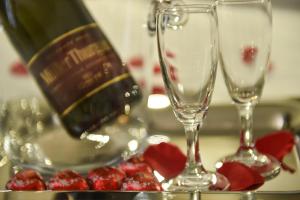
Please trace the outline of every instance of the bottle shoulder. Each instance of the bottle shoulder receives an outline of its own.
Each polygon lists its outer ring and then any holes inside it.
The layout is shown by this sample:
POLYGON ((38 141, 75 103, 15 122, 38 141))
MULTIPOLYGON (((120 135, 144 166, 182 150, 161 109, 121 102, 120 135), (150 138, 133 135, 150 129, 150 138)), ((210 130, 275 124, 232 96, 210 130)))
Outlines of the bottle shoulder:
POLYGON ((1 17, 4 26, 11 40, 20 52, 26 62, 38 51, 53 40, 63 34, 84 25, 95 22, 84 5, 81 0, 42 0, 44 1, 36 0, 28 0, 24 1, 20 0, 11 0, 9 1, 2 1, 0 7, 1 17))

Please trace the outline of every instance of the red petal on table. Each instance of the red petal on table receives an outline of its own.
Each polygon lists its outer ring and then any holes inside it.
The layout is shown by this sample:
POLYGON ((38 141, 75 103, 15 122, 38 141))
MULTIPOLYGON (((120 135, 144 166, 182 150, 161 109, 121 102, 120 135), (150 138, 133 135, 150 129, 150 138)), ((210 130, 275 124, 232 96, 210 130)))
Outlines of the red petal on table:
POLYGON ((176 57, 174 52, 168 51, 166 51, 166 56, 170 58, 175 58, 176 57))
POLYGON ((15 61, 17 62, 12 63, 10 67, 10 72, 14 75, 16 75, 23 76, 28 74, 28 70, 27 69, 23 63, 19 61, 15 61))
POLYGON ((233 191, 237 191, 252 190, 256 189, 262 185, 263 185, 264 181, 264 179, 259 173, 245 165, 237 162, 226 162, 218 170, 219 173, 222 174, 229 180, 230 184, 230 190, 233 191))
POLYGON ((169 143, 161 142, 163 143, 161 143, 157 145, 152 145, 148 147, 144 153, 144 158, 147 163, 155 170, 159 172, 164 178, 169 179, 170 179, 176 176, 184 169, 186 161, 186 157, 177 146, 174 145, 169 143))
MULTIPOLYGON (((290 153, 295 143, 295 139, 293 134, 291 132, 287 131, 277 131, 257 139, 255 145, 257 150, 262 153, 271 155, 281 162, 283 162, 283 158, 289 153, 290 153)), ((283 170, 284 169, 293 172, 294 170, 288 167, 286 164, 282 163, 283 170)))
POLYGON ((253 63, 255 60, 258 50, 256 47, 250 46, 246 46, 243 50, 242 54, 242 58, 244 63, 249 65, 253 63))
POLYGON ((159 64, 155 64, 153 68, 153 73, 156 74, 160 74, 161 73, 161 69, 159 64))
POLYGON ((133 68, 142 68, 144 65, 144 61, 142 56, 134 56, 136 57, 132 57, 129 61, 129 66, 133 68))
POLYGON ((151 94, 165 94, 165 90, 163 86, 153 86, 152 89, 151 94))

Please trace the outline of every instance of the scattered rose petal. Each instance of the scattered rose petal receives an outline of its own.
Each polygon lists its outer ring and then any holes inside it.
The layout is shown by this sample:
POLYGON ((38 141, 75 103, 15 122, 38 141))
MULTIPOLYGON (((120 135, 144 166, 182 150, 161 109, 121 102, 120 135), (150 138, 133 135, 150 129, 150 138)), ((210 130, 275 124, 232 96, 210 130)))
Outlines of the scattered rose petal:
POLYGON ((25 65, 20 61, 15 61, 17 62, 12 63, 10 67, 10 71, 13 75, 22 76, 27 75, 28 73, 28 71, 25 65))
POLYGON ((237 162, 225 162, 227 163, 223 163, 222 167, 217 170, 220 174, 222 174, 227 178, 230 183, 230 190, 233 191, 237 191, 252 190, 256 189, 262 185, 264 184, 264 179, 259 173, 245 165, 237 162))
POLYGON ((165 94, 165 90, 163 86, 153 86, 152 89, 151 93, 154 94, 165 94))
POLYGON ((166 51, 166 56, 170 58, 175 58, 176 57, 174 52, 170 51, 166 51))
POLYGON ((248 46, 244 48, 242 54, 242 58, 244 63, 250 65, 255 61, 258 50, 256 47, 250 46, 248 46))
POLYGON ((159 172, 164 178, 169 179, 170 179, 176 176, 184 169, 186 161, 186 157, 177 146, 174 145, 169 143, 162 142, 162 143, 156 145, 152 145, 147 148, 144 153, 144 158, 147 163, 155 170, 159 172))
POLYGON ((159 64, 155 64, 157 65, 154 65, 153 69, 153 73, 156 74, 161 74, 161 69, 159 64))
POLYGON ((279 161, 282 163, 282 167, 287 170, 291 172, 295 171, 289 167, 285 164, 283 162, 283 158, 289 153, 290 153, 295 143, 295 139, 292 133, 288 131, 277 131, 272 133, 271 133, 257 139, 255 143, 256 149, 260 152, 264 154, 268 154, 274 157, 279 161))
POLYGON ((144 65, 144 61, 142 56, 134 56, 136 57, 132 57, 129 61, 129 66, 133 68, 142 68, 144 65))

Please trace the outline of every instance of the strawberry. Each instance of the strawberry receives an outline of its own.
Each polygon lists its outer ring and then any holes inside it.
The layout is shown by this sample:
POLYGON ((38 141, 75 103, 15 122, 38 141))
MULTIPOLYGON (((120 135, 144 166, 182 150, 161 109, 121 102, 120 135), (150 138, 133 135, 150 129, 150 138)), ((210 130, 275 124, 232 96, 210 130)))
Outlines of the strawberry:
POLYGON ((96 190, 119 190, 122 182, 126 176, 125 173, 118 169, 113 167, 102 167, 91 170, 90 173, 89 171, 87 178, 90 185, 91 189, 96 190))
POLYGON ((123 182, 121 190, 126 191, 162 191, 162 188, 160 184, 152 174, 146 173, 137 173, 131 177, 127 177, 123 182))
POLYGON ((50 179, 47 185, 49 190, 88 190, 89 188, 87 182, 81 175, 74 171, 70 170, 65 170, 57 173, 51 178, 50 179))
POLYGON ((22 191, 29 190, 27 191, 34 190, 45 190, 46 188, 45 184, 41 175, 37 172, 31 169, 28 169, 21 171, 16 174, 10 179, 6 185, 6 188, 10 190, 21 191, 22 191))

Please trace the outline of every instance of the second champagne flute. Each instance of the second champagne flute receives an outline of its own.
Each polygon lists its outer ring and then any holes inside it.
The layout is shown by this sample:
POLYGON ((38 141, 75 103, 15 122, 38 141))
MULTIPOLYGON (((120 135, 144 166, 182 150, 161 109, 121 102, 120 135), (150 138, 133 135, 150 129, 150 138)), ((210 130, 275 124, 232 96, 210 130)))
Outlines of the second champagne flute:
POLYGON ((267 179, 275 177, 280 171, 280 166, 278 161, 271 156, 262 154, 257 151, 254 144, 252 131, 253 125, 253 108, 258 102, 261 96, 264 84, 265 72, 266 72, 269 59, 271 46, 272 23, 271 0, 219 0, 217 8, 219 29, 220 57, 222 69, 227 88, 233 101, 237 106, 239 112, 241 124, 240 142, 240 146, 237 152, 224 158, 217 164, 217 168, 221 166, 222 162, 229 162, 236 161, 244 164, 257 171, 267 179))

